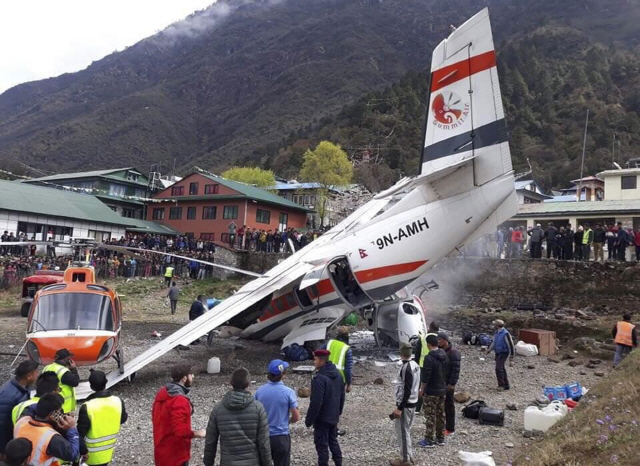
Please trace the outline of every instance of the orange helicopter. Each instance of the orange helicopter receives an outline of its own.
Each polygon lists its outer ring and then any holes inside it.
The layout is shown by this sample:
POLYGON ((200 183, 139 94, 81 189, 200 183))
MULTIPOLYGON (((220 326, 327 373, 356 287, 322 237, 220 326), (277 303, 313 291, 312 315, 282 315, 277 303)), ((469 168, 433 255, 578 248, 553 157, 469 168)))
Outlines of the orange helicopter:
POLYGON ((29 358, 44 365, 54 362, 55 352, 61 348, 67 348, 75 355, 74 360, 78 366, 94 365, 112 357, 116 360, 119 370, 123 372, 124 364, 123 354, 119 346, 122 317, 122 309, 120 300, 116 292, 105 286, 96 283, 94 268, 87 266, 71 266, 65 270, 62 282, 43 287, 35 296, 28 316, 26 348, 29 358))

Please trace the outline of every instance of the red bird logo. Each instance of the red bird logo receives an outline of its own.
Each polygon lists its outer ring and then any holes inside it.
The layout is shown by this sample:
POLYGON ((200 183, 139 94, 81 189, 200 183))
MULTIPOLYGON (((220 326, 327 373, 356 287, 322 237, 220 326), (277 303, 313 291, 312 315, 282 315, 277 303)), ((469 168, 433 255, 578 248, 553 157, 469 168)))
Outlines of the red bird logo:
POLYGON ((364 249, 359 249, 360 258, 363 259, 367 257, 368 257, 368 255, 364 249))
POLYGON ((443 124, 451 124, 457 121, 462 116, 462 99, 452 92, 439 93, 434 99, 432 106, 432 110, 434 114, 434 118, 439 122, 443 124))

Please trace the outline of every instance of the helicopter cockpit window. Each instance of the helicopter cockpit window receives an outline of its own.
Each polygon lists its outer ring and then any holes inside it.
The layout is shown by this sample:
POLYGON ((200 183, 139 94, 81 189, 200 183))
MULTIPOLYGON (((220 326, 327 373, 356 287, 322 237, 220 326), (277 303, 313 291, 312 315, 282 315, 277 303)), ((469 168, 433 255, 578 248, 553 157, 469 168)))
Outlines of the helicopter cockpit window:
POLYGON ((108 296, 88 293, 59 293, 39 297, 33 316, 30 331, 69 330, 101 330, 114 331, 113 312, 111 302, 108 296))

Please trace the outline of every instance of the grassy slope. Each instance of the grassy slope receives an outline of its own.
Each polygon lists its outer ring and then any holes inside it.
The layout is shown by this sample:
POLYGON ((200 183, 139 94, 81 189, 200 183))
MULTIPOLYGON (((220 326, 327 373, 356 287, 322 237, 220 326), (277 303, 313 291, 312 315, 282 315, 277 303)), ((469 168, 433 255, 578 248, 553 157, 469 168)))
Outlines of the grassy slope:
POLYGON ((605 464, 634 465, 640 464, 638 453, 638 439, 640 435, 640 409, 638 387, 640 387, 640 351, 635 351, 621 364, 619 369, 591 389, 585 399, 574 412, 552 428, 540 442, 532 446, 515 461, 513 465, 542 466, 568 466, 605 464))

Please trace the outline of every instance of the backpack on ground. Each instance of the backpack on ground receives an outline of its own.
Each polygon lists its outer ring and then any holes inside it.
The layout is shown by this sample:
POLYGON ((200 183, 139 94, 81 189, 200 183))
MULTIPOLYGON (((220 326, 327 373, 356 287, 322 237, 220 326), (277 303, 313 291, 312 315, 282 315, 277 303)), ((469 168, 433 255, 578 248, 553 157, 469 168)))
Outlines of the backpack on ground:
POLYGON ((467 332, 463 335, 462 342, 464 344, 469 345, 473 345, 475 341, 475 336, 473 332, 467 332), (471 341, 473 340, 474 342, 471 341))
POLYGON ((485 425, 502 426, 504 425, 504 411, 500 409, 496 409, 487 407, 484 407, 479 410, 478 418, 479 424, 485 425))
POLYGON ((313 357, 309 350, 305 346, 300 346, 296 343, 292 343, 291 345, 286 347, 282 350, 285 356, 285 359, 291 361, 303 361, 313 359, 313 357))
POLYGON ((482 333, 478 335, 477 340, 477 344, 481 346, 490 346, 493 340, 493 339, 490 335, 482 333))
POLYGON ((462 411, 463 416, 470 419, 478 419, 480 410, 487 407, 486 403, 482 400, 474 400, 463 408, 462 411))

